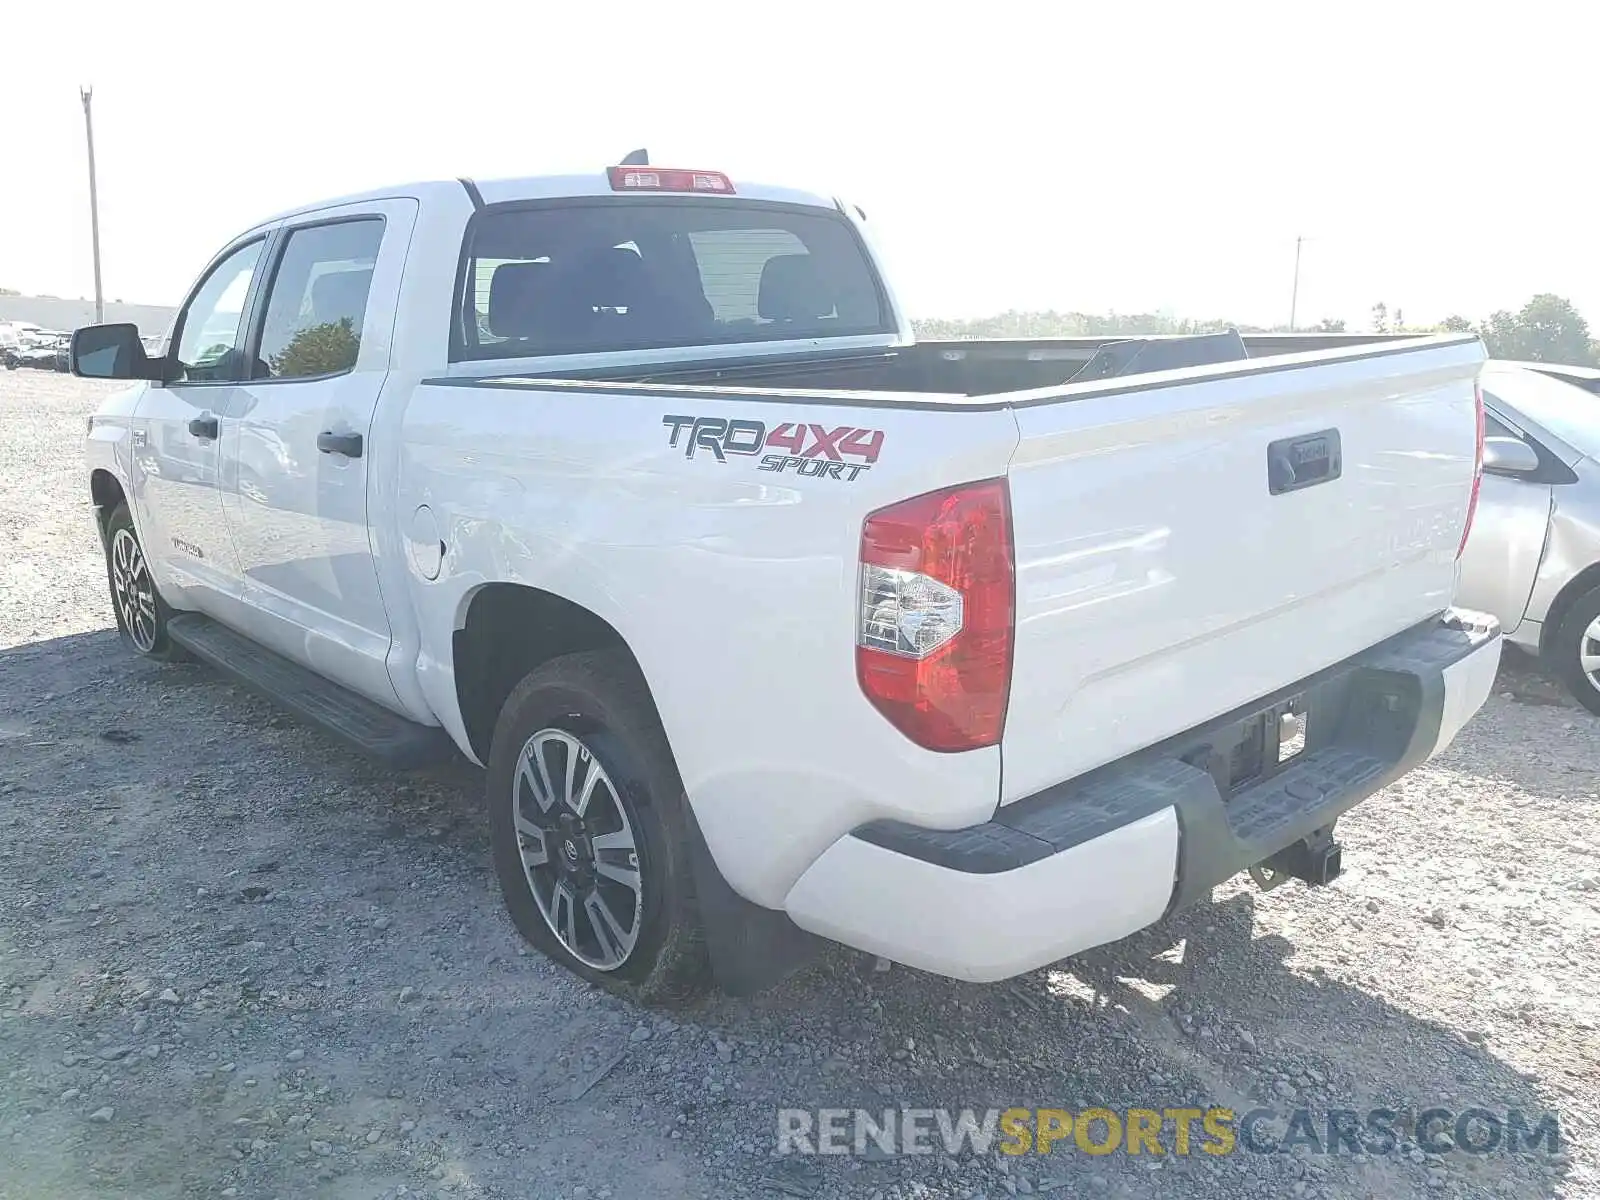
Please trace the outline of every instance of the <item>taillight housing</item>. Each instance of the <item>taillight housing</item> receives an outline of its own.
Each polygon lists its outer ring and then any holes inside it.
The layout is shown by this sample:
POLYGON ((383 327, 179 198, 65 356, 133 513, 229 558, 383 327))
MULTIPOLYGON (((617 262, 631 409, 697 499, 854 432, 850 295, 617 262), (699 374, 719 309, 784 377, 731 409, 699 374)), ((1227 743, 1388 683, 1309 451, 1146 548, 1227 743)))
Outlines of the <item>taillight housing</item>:
POLYGON ((1481 385, 1475 383, 1474 392, 1476 427, 1476 440, 1473 478, 1471 485, 1467 515, 1456 556, 1459 561, 1464 551, 1472 529, 1482 481, 1486 425, 1485 412, 1481 385))
POLYGON ((858 681, 866 697, 893 725, 919 746, 944 753, 996 745, 1002 736, 1012 671, 1015 576, 1008 486, 1003 478, 972 483, 915 497, 869 514, 863 526, 860 553, 856 662, 858 681))

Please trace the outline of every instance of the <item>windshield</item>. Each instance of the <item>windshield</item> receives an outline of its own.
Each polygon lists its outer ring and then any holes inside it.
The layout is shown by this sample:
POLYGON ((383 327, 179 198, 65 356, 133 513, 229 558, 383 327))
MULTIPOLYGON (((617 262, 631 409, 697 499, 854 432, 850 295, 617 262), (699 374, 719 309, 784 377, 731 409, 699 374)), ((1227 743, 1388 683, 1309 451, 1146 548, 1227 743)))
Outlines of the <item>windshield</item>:
POLYGON ((457 325, 458 358, 477 359, 889 333, 889 316, 867 253, 846 218, 832 211, 788 205, 670 200, 651 198, 486 209, 475 218, 467 238, 465 284, 457 325))
POLYGON ((1501 404, 1511 416, 1522 415, 1587 456, 1600 458, 1600 397, 1574 386, 1530 370, 1490 366, 1483 371, 1481 381, 1487 402, 1501 404))

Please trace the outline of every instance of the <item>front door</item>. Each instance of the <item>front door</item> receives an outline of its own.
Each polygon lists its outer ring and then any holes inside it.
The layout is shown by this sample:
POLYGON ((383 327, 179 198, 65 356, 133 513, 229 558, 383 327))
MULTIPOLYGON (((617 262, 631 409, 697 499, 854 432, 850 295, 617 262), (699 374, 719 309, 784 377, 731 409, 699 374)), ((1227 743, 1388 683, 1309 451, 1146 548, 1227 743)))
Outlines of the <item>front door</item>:
POLYGON ((219 487, 220 437, 223 420, 240 401, 239 386, 249 375, 242 352, 246 312, 263 254, 266 237, 258 236, 226 250, 200 279, 176 322, 165 379, 149 387, 139 401, 131 425, 131 480, 135 495, 133 508, 140 538, 161 591, 176 607, 198 609, 227 620, 242 591, 239 566, 224 518, 219 487))
POLYGON ((284 227, 275 241, 266 292, 250 342, 254 374, 240 386, 241 403, 224 421, 223 505, 240 559, 250 636, 336 681, 389 707, 398 705, 385 660, 392 640, 368 528, 369 471, 373 415, 386 376, 397 294, 416 204, 399 200, 321 212, 284 227))

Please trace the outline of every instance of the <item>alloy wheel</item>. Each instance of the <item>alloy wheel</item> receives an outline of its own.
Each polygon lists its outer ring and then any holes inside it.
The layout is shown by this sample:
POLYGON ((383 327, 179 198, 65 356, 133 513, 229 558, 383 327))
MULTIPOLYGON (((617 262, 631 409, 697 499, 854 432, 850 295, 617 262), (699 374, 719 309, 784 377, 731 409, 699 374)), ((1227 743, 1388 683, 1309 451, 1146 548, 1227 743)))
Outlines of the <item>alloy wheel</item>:
POLYGON ((156 599, 154 584, 144 555, 136 537, 130 529, 120 528, 114 532, 111 549, 111 577, 114 601, 124 629, 136 648, 143 653, 153 653, 157 642, 156 599))
POLYGON ((1579 650, 1580 668, 1590 684, 1600 692, 1600 615, 1587 626, 1579 642, 1579 650))
POLYGON ((638 846, 629 813, 608 772, 589 746, 567 730, 547 728, 532 734, 519 753, 512 798, 514 822, 524 875, 542 916, 563 947, 582 963, 598 971, 613 971, 626 963, 637 942, 643 918, 643 889, 638 846))

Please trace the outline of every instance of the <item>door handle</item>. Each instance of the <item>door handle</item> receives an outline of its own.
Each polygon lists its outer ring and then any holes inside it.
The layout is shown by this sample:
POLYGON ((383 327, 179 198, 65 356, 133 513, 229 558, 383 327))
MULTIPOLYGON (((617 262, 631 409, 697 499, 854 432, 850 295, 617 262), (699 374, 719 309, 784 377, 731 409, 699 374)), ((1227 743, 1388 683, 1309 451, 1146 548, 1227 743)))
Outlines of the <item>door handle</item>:
POLYGON ((350 458, 361 458, 363 451, 363 439, 361 434, 336 434, 325 430, 317 436, 317 449, 324 453, 338 454, 350 458))
POLYGON ((194 418, 188 422, 188 432, 194 437, 214 440, 218 437, 219 425, 217 418, 213 416, 194 418))

